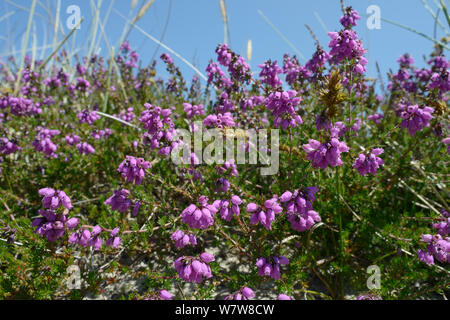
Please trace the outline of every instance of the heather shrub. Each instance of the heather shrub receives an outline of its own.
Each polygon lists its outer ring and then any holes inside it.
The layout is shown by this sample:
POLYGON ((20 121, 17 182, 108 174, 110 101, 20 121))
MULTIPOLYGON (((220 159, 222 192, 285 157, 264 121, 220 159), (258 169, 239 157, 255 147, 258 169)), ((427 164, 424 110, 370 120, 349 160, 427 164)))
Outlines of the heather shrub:
POLYGON ((112 61, 95 54, 73 62, 64 51, 57 53, 51 68, 42 61, 26 58, 21 71, 15 61, 1 62, 0 131, 0 297, 4 299, 79 299, 101 295, 113 284, 140 280, 135 288, 122 287, 108 297, 128 299, 260 299, 274 296, 280 299, 341 299, 348 296, 360 299, 414 299, 448 291, 450 254, 448 190, 449 124, 448 112, 449 64, 442 47, 436 44, 428 59, 428 68, 417 69, 408 53, 399 58, 397 72, 388 75, 389 84, 366 78, 366 49, 353 28, 359 19, 358 12, 349 8, 341 19, 342 29, 331 33, 328 47, 319 47, 305 66, 288 53, 279 62, 271 59, 260 64, 255 75, 243 57, 222 43, 216 47, 217 58, 206 67, 206 83, 202 84, 200 78, 185 79, 173 58, 165 52, 160 58, 170 76, 165 82, 156 74, 155 63, 142 67, 138 54, 126 41, 112 61), (226 145, 227 139, 236 147, 229 159, 215 149, 209 151, 217 161, 208 162, 206 150, 212 140, 226 145), (375 265, 380 269, 380 286, 368 288, 368 267, 375 265), (204 147, 196 150, 194 138, 187 140, 180 133, 203 135, 204 147), (257 155, 255 163, 238 161, 239 152, 257 155), (174 156, 187 149, 187 161, 175 163, 174 156), (254 141, 248 132, 255 132, 259 137, 254 141), (259 138, 267 132, 267 145, 259 138), (210 132, 221 134, 212 139, 210 132))

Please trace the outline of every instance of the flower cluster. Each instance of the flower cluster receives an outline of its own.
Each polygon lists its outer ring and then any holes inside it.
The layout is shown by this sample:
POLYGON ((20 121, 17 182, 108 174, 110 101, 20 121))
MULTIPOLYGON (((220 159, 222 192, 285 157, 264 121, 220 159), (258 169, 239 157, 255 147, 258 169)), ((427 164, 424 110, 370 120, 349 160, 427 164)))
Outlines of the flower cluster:
POLYGON ((426 250, 418 250, 418 256, 419 260, 428 264, 432 266, 435 262, 434 259, 436 259, 442 263, 450 263, 450 213, 444 210, 441 210, 442 217, 438 218, 442 221, 432 224, 432 228, 436 230, 437 234, 433 235, 429 234, 423 234, 420 239, 427 244, 426 250))
POLYGON ((68 218, 67 212, 59 213, 55 211, 62 206, 67 210, 71 210, 72 206, 70 198, 66 195, 64 191, 56 190, 49 188, 43 188, 39 190, 39 194, 43 196, 42 202, 45 210, 39 210, 40 217, 33 220, 31 226, 36 227, 34 232, 43 237, 46 237, 49 242, 53 242, 62 237, 66 230, 70 230, 74 228, 78 225, 79 221, 77 218, 68 218))
POLYGON ((177 230, 171 234, 171 240, 175 241, 175 245, 176 247, 181 249, 190 244, 193 246, 197 246, 197 240, 194 234, 187 234, 185 233, 181 230, 177 230))
POLYGON ((77 144, 80 142, 81 142, 81 138, 78 135, 72 134, 67 136, 66 135, 65 140, 68 145, 72 145, 77 144))
POLYGON ((230 200, 224 199, 226 200, 220 200, 218 203, 219 212, 222 219, 227 221, 231 221, 233 215, 239 216, 240 214, 240 210, 239 205, 241 205, 242 201, 239 196, 235 195, 233 195, 230 200))
POLYGON ((182 220, 185 223, 191 228, 202 229, 206 229, 214 224, 214 215, 218 210, 218 202, 220 201, 215 201, 214 204, 208 204, 209 199, 205 196, 200 196, 198 200, 200 207, 198 207, 194 204, 189 205, 186 209, 183 210, 181 214, 182 220))
POLYGON ((368 116, 368 120, 370 120, 377 124, 379 124, 384 117, 384 115, 383 114, 375 113, 375 114, 368 116))
POLYGON ((282 81, 281 81, 278 76, 281 72, 282 74, 282 69, 277 65, 277 61, 273 61, 269 60, 264 63, 265 64, 260 64, 258 67, 262 69, 259 75, 261 82, 275 88, 282 85, 282 81))
POLYGON ((228 68, 231 78, 239 82, 249 81, 251 78, 251 74, 249 65, 245 61, 243 57, 235 53, 229 49, 227 44, 221 44, 216 48, 216 52, 218 57, 218 62, 222 65, 228 68))
POLYGON ((332 137, 330 140, 323 144, 316 140, 310 139, 308 144, 303 145, 302 147, 307 153, 307 159, 311 160, 313 167, 318 168, 326 169, 328 165, 332 167, 341 166, 343 163, 340 156, 342 153, 350 151, 345 142, 339 141, 336 137, 332 137))
POLYGON ((100 140, 102 138, 107 138, 111 135, 113 131, 111 129, 107 128, 106 129, 102 130, 104 129, 99 130, 95 130, 90 133, 91 137, 92 137, 96 140, 100 140))
POLYGON ((73 207, 70 199, 64 191, 60 190, 56 190, 52 188, 43 188, 39 190, 39 194, 43 197, 42 202, 44 207, 47 209, 55 210, 61 206, 69 210, 73 207))
POLYGON ((77 115, 80 124, 85 123, 89 123, 87 124, 91 125, 95 122, 100 119, 100 116, 94 111, 90 111, 87 109, 85 109, 80 112, 77 115))
POLYGON ((318 187, 307 187, 302 190, 287 191, 282 194, 279 199, 281 203, 285 204, 286 208, 287 216, 292 228, 300 232, 310 229, 316 222, 320 222, 321 218, 317 212, 313 210, 312 203, 315 199, 314 194, 318 191, 318 187))
POLYGON ((31 226, 36 227, 35 232, 36 233, 43 237, 46 237, 49 242, 53 242, 62 237, 66 230, 70 230, 74 228, 78 225, 78 218, 68 218, 66 214, 62 213, 57 213, 52 210, 41 210, 40 208, 39 213, 42 217, 37 218, 32 222, 31 226))
POLYGON ((361 19, 361 18, 356 10, 353 10, 352 7, 347 7, 345 11, 345 15, 340 18, 340 22, 344 27, 344 28, 348 29, 352 27, 357 25, 357 23, 356 21, 361 19))
POLYGON ((295 109, 300 103, 302 99, 298 96, 296 90, 291 90, 280 92, 278 91, 270 93, 266 99, 265 103, 268 109, 272 111, 272 114, 274 118, 274 127, 277 128, 282 127, 282 129, 286 129, 289 127, 295 128, 297 125, 301 125, 303 122, 301 117, 297 114, 295 109))
POLYGON ((435 110, 433 108, 425 106, 421 107, 418 105, 408 105, 403 103, 399 103, 397 109, 397 114, 403 119, 400 126, 405 129, 407 128, 411 136, 414 136, 417 132, 421 130, 425 127, 429 127, 430 123, 428 122, 433 118, 432 114, 435 110))
POLYGON ((122 178, 126 179, 127 182, 134 182, 135 185, 140 185, 145 177, 145 171, 151 167, 151 162, 147 161, 142 158, 136 158, 132 156, 127 155, 125 160, 122 161, 117 170, 121 174, 122 178))
POLYGON ((237 176, 238 174, 237 166, 234 159, 231 159, 227 161, 221 166, 217 167, 217 172, 222 175, 228 173, 232 176, 237 176))
POLYGON ((221 113, 208 115, 203 121, 203 125, 214 128, 234 127, 235 123, 233 117, 230 112, 226 112, 222 114, 221 113))
POLYGON ((192 105, 188 103, 183 103, 184 109, 187 115, 187 118, 190 119, 197 115, 204 115, 204 107, 202 104, 198 105, 192 105))
POLYGON ((301 66, 298 60, 295 56, 291 58, 289 54, 285 54, 283 60, 283 67, 282 72, 285 74, 287 83, 292 86, 299 78, 304 79, 309 79, 311 76, 311 72, 305 67, 307 66, 301 66))
POLYGON ((330 54, 326 51, 319 47, 318 47, 313 56, 305 65, 305 68, 311 72, 311 73, 315 74, 319 71, 318 70, 324 67, 326 62, 328 62, 331 58, 330 54))
POLYGON ((134 112, 134 108, 132 107, 130 107, 125 110, 121 110, 118 116, 117 114, 116 117, 117 117, 124 121, 129 122, 133 121, 136 117, 135 113, 134 112))
POLYGON ((272 223, 275 219, 275 215, 282 212, 282 208, 278 202, 278 198, 274 197, 272 199, 266 200, 263 207, 259 206, 254 203, 249 203, 246 208, 247 212, 252 213, 250 219, 250 223, 253 225, 260 223, 268 230, 272 230, 272 223))
POLYGON ((176 134, 173 123, 170 117, 172 111, 169 109, 163 109, 158 106, 154 106, 146 102, 144 105, 146 109, 142 113, 139 120, 147 131, 144 135, 144 142, 150 145, 152 150, 159 149, 159 154, 165 156, 169 155, 174 145, 171 143, 173 138, 176 134))
POLYGON ((225 297, 225 300, 246 300, 251 299, 255 297, 254 291, 251 288, 247 287, 243 287, 242 289, 236 292, 225 297))
POLYGON ((435 263, 434 260, 435 259, 442 263, 450 263, 450 237, 444 237, 439 234, 433 235, 429 234, 425 234, 421 236, 422 241, 427 244, 426 252, 425 250, 418 250, 418 256, 419 260, 428 264, 428 265, 432 265, 435 263))
POLYGON ((207 279, 212 278, 211 267, 207 264, 215 260, 214 256, 204 251, 199 257, 180 257, 175 260, 174 266, 180 278, 187 282, 201 283, 203 279, 207 279))
POLYGON ((79 153, 87 155, 90 154, 95 153, 95 150, 93 146, 86 142, 81 142, 77 144, 76 147, 78 149, 79 153))
POLYGON ((0 153, 4 155, 8 155, 17 151, 21 150, 21 146, 20 148, 15 142, 11 141, 4 137, 2 138, 0 138, 0 153))
POLYGON ((349 60, 353 60, 357 63, 354 67, 353 71, 359 74, 363 74, 366 70, 365 66, 368 60, 363 57, 366 51, 363 47, 360 39, 359 41, 357 34, 353 30, 347 29, 339 32, 330 32, 328 33, 331 39, 329 46, 331 48, 330 53, 332 63, 338 64, 347 59, 349 60))
POLYGON ((6 96, 8 97, 0 97, 0 109, 4 109, 9 108, 12 115, 19 116, 25 116, 34 114, 38 114, 42 113, 42 109, 39 106, 35 105, 31 99, 20 97, 6 96))
POLYGON ((282 256, 273 256, 266 258, 262 257, 257 260, 256 265, 258 268, 258 275, 261 276, 266 276, 276 280, 280 279, 281 275, 280 270, 280 265, 288 265, 289 261, 286 257, 282 256))
POLYGON ((40 127, 37 127, 38 132, 32 144, 34 148, 38 151, 43 152, 47 157, 51 157, 56 158, 59 156, 56 153, 57 148, 58 148, 56 144, 53 143, 51 139, 52 137, 60 134, 60 130, 53 130, 40 127))
POLYGON ((106 205, 110 205, 112 210, 116 210, 120 212, 124 213, 128 210, 132 203, 130 199, 128 197, 130 196, 130 192, 126 189, 115 190, 112 196, 108 198, 105 202, 106 205))
POLYGON ((369 173, 373 175, 377 173, 379 166, 384 164, 384 162, 381 158, 377 157, 385 151, 381 148, 374 148, 368 155, 362 154, 360 154, 353 164, 353 167, 357 169, 359 174, 363 176, 367 175, 369 173))

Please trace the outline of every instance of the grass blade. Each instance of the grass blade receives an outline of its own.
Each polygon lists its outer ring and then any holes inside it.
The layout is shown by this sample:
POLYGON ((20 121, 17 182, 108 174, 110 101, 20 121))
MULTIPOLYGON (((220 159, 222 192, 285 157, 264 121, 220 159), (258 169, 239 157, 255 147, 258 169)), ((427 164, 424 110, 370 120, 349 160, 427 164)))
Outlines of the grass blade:
POLYGON ((22 44, 22 50, 21 54, 20 65, 17 76, 17 81, 16 79, 14 94, 17 95, 19 88, 20 82, 22 77, 22 73, 24 65, 25 52, 27 48, 28 45, 29 35, 31 27, 37 0, 33 0, 30 10, 27 27, 25 35, 24 41, 22 44))
POLYGON ((262 12, 261 10, 258 10, 258 12, 269 26, 288 44, 297 54, 300 57, 304 60, 306 60, 305 56, 283 35, 271 22, 262 12))
MULTIPOLYGON (((200 77, 206 81, 207 81, 207 77, 202 73, 194 66, 179 54, 157 39, 135 24, 136 25, 131 25, 139 31, 145 36, 153 41, 158 44, 165 49, 181 60, 200 76, 200 77)), ((131 24, 131 22, 117 10, 115 9, 114 9, 117 14, 121 17, 127 22, 131 24)))
POLYGON ((412 28, 393 21, 385 18, 381 18, 381 20, 399 27, 414 33, 423 37, 430 41, 431 41, 438 44, 444 48, 448 50, 450 50, 450 49, 448 46, 441 42, 423 33, 412 28))

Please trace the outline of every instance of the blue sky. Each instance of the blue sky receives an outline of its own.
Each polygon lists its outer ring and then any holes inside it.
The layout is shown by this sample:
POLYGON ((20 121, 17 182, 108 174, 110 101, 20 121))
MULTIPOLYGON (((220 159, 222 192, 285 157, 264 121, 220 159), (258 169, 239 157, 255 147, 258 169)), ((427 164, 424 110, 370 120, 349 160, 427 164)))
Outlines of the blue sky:
MULTIPOLYGON (((314 31, 323 47, 328 48, 329 38, 326 31, 338 31, 340 27, 339 20, 341 13, 339 0, 226 0, 232 48, 246 57, 246 48, 248 40, 252 40, 253 47, 251 65, 253 70, 258 70, 257 65, 270 58, 281 62, 284 53, 295 53, 293 49, 269 26, 258 12, 260 10, 308 60, 315 50, 314 41, 305 27, 307 23, 314 31)), ((152 6, 137 25, 155 38, 160 38, 169 15, 166 31, 163 42, 195 65, 203 72, 210 59, 215 59, 215 47, 224 40, 224 29, 218 0, 155 0, 152 6)), ((431 36, 434 32, 434 19, 419 0, 346 0, 344 4, 353 6, 362 16, 356 29, 369 53, 365 56, 369 59, 368 77, 376 77, 375 62, 378 62, 384 74, 390 68, 397 70, 396 60, 402 53, 409 52, 415 58, 417 66, 424 66, 423 55, 428 55, 432 49, 433 43, 415 34, 383 21, 380 29, 369 30, 366 26, 366 10, 369 5, 376 5, 380 7, 381 17, 406 25, 431 36)), ((26 29, 28 17, 27 9, 31 6, 32 0, 0 0, 0 55, 20 50, 22 37, 26 29)), ((110 43, 116 47, 126 22, 117 12, 130 18, 135 16, 143 0, 139 0, 133 11, 129 11, 132 0, 103 0, 100 9, 100 17, 104 22, 110 8, 109 16, 104 29, 110 43)), ((85 20, 75 36, 75 46, 81 48, 81 52, 87 52, 92 21, 91 0, 61 0, 61 13, 62 31, 66 34, 70 31, 66 26, 66 19, 70 16, 65 12, 69 5, 78 5, 85 20)), ((37 46, 43 46, 52 41, 53 37, 49 14, 55 15, 57 0, 39 0, 37 7, 32 30, 37 46)), ((135 28, 130 34, 128 38, 133 49, 137 50, 144 62, 148 64, 158 46, 135 28)), ((99 29, 98 33, 100 54, 109 55, 107 46, 99 29)), ((193 75, 193 71, 177 58, 174 59, 188 79, 193 75)), ((51 51, 45 48, 37 53, 38 57, 46 57, 51 51)), ((429 6, 436 12, 436 0, 426 0, 429 6)), ((440 39, 445 34, 438 25, 436 37, 440 39)), ((441 11, 440 21, 449 28, 441 11)), ((166 50, 159 49, 157 57, 166 50)), ((32 36, 29 41, 29 48, 34 40, 32 36)), ((71 50, 73 38, 67 48, 71 50)), ((58 34, 60 40, 65 36, 58 34)), ((158 67, 163 68, 161 62, 158 67)), ((303 64, 306 60, 300 59, 303 64)))

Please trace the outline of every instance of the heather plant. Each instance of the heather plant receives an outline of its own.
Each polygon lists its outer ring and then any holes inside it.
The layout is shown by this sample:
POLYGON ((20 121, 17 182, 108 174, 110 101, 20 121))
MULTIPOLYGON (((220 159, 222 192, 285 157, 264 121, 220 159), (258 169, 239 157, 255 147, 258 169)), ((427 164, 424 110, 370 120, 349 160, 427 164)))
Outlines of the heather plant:
MULTIPOLYGON (((22 70, 14 58, 0 65, 0 271, 0 298, 79 299, 102 294, 110 284, 140 277, 144 284, 138 288, 116 292, 114 297, 128 299, 213 299, 241 300, 265 298, 268 293, 280 300, 303 299, 343 299, 352 295, 354 299, 410 299, 448 292, 450 279, 449 194, 446 184, 450 150, 448 110, 449 66, 443 47, 437 43, 425 69, 416 69, 411 55, 399 57, 399 71, 390 74, 388 87, 366 77, 366 50, 354 28, 361 17, 353 8, 346 8, 340 20, 343 29, 329 33, 328 47, 319 46, 303 67, 295 56, 285 54, 282 65, 273 59, 262 63, 254 74, 245 59, 226 44, 219 44, 215 50, 218 58, 207 65, 204 86, 197 76, 188 83, 170 53, 160 55, 170 77, 165 81, 158 77, 153 60, 149 66, 141 66, 138 54, 126 40, 111 60, 93 54, 80 59, 71 68, 65 52, 56 53, 51 67, 25 56, 22 70), (180 129, 203 134, 213 128, 226 135, 227 129, 254 129, 257 133, 279 131, 279 169, 275 174, 261 175, 258 165, 227 159, 220 163, 203 163, 195 152, 190 154, 190 163, 174 164, 170 155, 188 142, 179 138, 180 129), (367 266, 378 265, 382 284, 376 288, 367 288, 367 266), (79 272, 76 286, 69 284, 74 277, 67 271, 74 266, 79 272), (199 120, 203 127, 196 126, 194 120, 199 120)), ((241 146, 248 151, 253 146, 248 136, 241 146)))

